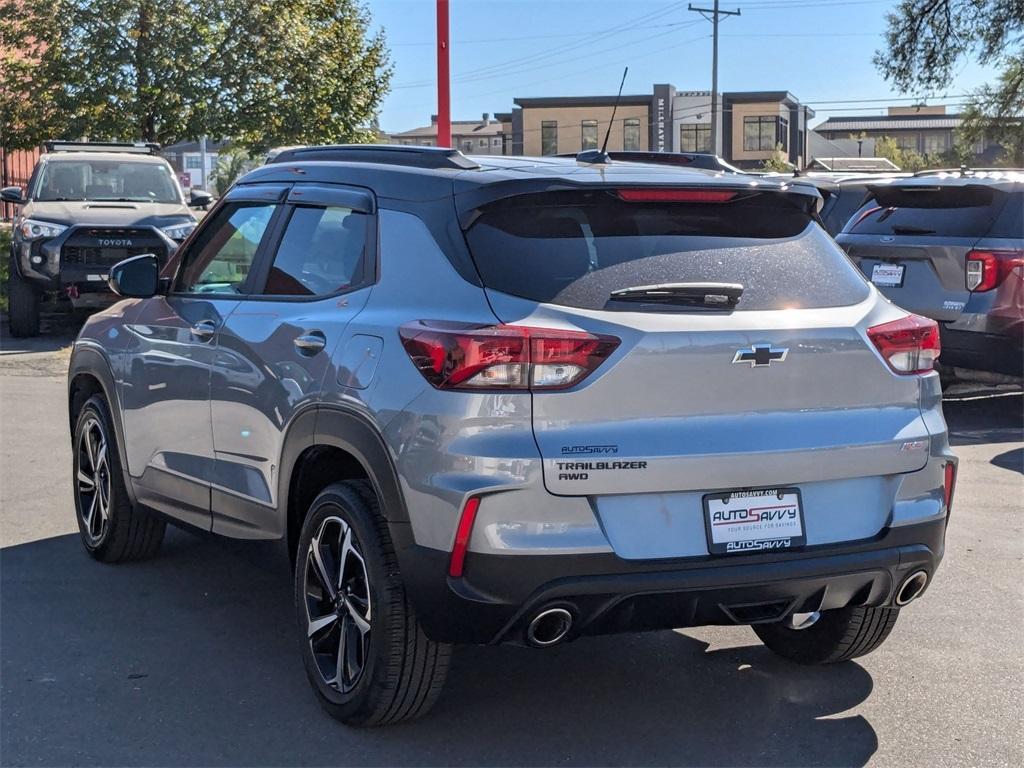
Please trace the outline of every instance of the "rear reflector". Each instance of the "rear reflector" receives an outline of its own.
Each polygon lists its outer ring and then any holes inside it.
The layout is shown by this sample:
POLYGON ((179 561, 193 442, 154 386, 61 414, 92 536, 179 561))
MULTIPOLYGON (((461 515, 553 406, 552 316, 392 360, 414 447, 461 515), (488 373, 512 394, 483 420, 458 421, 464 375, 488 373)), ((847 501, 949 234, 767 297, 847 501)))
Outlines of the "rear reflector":
POLYGON ((1024 267, 1024 251, 1015 250, 999 251, 987 251, 974 250, 968 253, 966 261, 966 286, 968 290, 975 292, 982 292, 991 290, 1001 285, 1008 276, 1014 269, 1024 267))
POLYGON ((620 199, 627 202, 678 202, 701 203, 718 203, 727 202, 737 197, 738 192, 720 190, 692 189, 637 188, 639 189, 618 189, 617 193, 620 199))
POLYGON ((949 514, 951 507, 951 503, 955 487, 956 471, 956 465, 949 461, 944 468, 944 502, 947 515, 949 514))
POLYGON ((867 334, 889 366, 894 372, 905 375, 924 373, 933 370, 941 349, 937 323, 930 319, 916 315, 909 316, 867 329, 867 334))
POLYGON ((449 566, 449 575, 453 577, 462 577, 464 570, 465 559, 471 534, 480 502, 480 497, 472 497, 466 502, 459 520, 449 566))
POLYGON ((435 388, 467 390, 482 389, 542 390, 561 389, 577 384, 593 372, 621 343, 616 337, 573 331, 507 325, 477 326, 429 321, 418 321, 401 326, 400 331, 403 345, 417 369, 435 388))

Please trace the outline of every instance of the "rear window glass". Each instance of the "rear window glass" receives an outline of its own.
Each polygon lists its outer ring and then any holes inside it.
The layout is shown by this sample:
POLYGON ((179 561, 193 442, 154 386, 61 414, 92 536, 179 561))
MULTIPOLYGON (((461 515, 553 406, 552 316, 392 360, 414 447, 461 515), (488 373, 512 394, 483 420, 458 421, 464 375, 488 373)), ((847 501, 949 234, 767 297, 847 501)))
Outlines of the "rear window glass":
POLYGON ((844 231, 850 234, 866 234, 979 238, 987 235, 1006 201, 1006 195, 990 188, 975 186, 952 187, 892 187, 876 191, 848 222, 844 231))
POLYGON ((523 298, 579 308, 630 311, 695 311, 693 306, 635 304, 611 299, 611 292, 631 287, 669 283, 739 283, 745 288, 736 310, 767 310, 851 305, 867 297, 868 286, 840 249, 811 218, 778 195, 765 194, 727 203, 626 203, 607 191, 589 192, 556 192, 525 195, 488 205, 466 232, 470 250, 486 287, 523 298))

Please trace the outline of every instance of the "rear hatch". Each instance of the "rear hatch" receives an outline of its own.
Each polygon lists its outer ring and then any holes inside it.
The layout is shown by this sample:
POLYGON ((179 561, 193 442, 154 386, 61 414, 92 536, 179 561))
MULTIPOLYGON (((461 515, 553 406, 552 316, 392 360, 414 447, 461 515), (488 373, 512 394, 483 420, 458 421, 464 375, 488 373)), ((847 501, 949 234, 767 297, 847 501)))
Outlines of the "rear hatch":
MULTIPOLYGON (((908 451, 907 444, 928 436, 920 414, 918 378, 893 374, 864 333, 867 326, 903 315, 888 305, 880 305, 863 278, 808 212, 806 202, 779 192, 740 193, 728 199, 681 193, 678 200, 619 189, 525 194, 484 205, 467 230, 467 240, 496 316, 505 324, 580 330, 617 337, 622 343, 591 377, 571 389, 533 393, 534 432, 544 463, 544 481, 551 494, 592 496, 607 529, 630 494, 663 494, 664 515, 689 492, 690 517, 705 491, 782 486, 871 478, 866 484, 847 487, 847 502, 872 504, 882 515, 867 535, 877 532, 891 506, 893 487, 885 477, 922 468, 928 455, 922 444, 908 451), (743 285, 736 307, 659 297, 616 299, 615 290, 668 283, 743 285)), ((639 550, 616 545, 622 556, 666 556, 683 553, 648 543, 639 550)), ((622 518, 622 536, 639 518, 631 512, 622 518)), ((843 506, 836 497, 831 513, 843 506)))
POLYGON ((968 255, 991 230, 1009 200, 1008 193, 990 185, 970 184, 928 183, 928 179, 916 178, 903 183, 871 188, 871 196, 850 220, 837 239, 865 275, 893 302, 910 311, 941 321, 954 321, 959 318, 971 296, 966 275, 968 255))

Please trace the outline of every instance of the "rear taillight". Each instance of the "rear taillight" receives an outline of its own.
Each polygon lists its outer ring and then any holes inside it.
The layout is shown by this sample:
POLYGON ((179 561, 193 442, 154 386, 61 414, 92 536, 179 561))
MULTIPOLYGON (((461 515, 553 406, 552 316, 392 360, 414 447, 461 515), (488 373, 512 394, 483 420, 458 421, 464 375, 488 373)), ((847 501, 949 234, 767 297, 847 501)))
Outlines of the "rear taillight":
POLYGON ((933 370, 941 349, 937 323, 930 319, 916 315, 909 315, 903 318, 866 329, 867 334, 891 369, 898 374, 913 374, 924 373, 933 370))
POLYGON ((1014 269, 1024 267, 1024 251, 1014 250, 1001 251, 993 250, 974 250, 968 253, 966 260, 966 286, 969 291, 980 292, 991 290, 999 286, 1014 269))
POLYGON ((947 515, 951 508, 951 503, 955 487, 956 471, 956 465, 949 461, 944 468, 944 502, 947 515))
POLYGON ((619 338, 573 331, 506 325, 480 327, 438 322, 418 321, 400 327, 403 346, 422 375, 437 389, 484 390, 488 389, 539 390, 561 389, 577 384, 593 372, 620 344, 619 338))

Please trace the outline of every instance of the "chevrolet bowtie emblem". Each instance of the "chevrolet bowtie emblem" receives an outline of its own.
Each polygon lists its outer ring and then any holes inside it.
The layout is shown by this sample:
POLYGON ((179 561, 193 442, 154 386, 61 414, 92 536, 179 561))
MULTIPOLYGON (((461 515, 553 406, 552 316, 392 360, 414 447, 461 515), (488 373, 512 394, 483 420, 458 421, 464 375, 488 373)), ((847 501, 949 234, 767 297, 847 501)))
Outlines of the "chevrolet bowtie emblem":
POLYGON ((769 344, 754 344, 751 348, 737 350, 734 356, 733 363, 749 363, 751 367, 769 366, 773 362, 781 362, 785 361, 788 354, 788 349, 784 348, 780 349, 774 348, 769 344))

